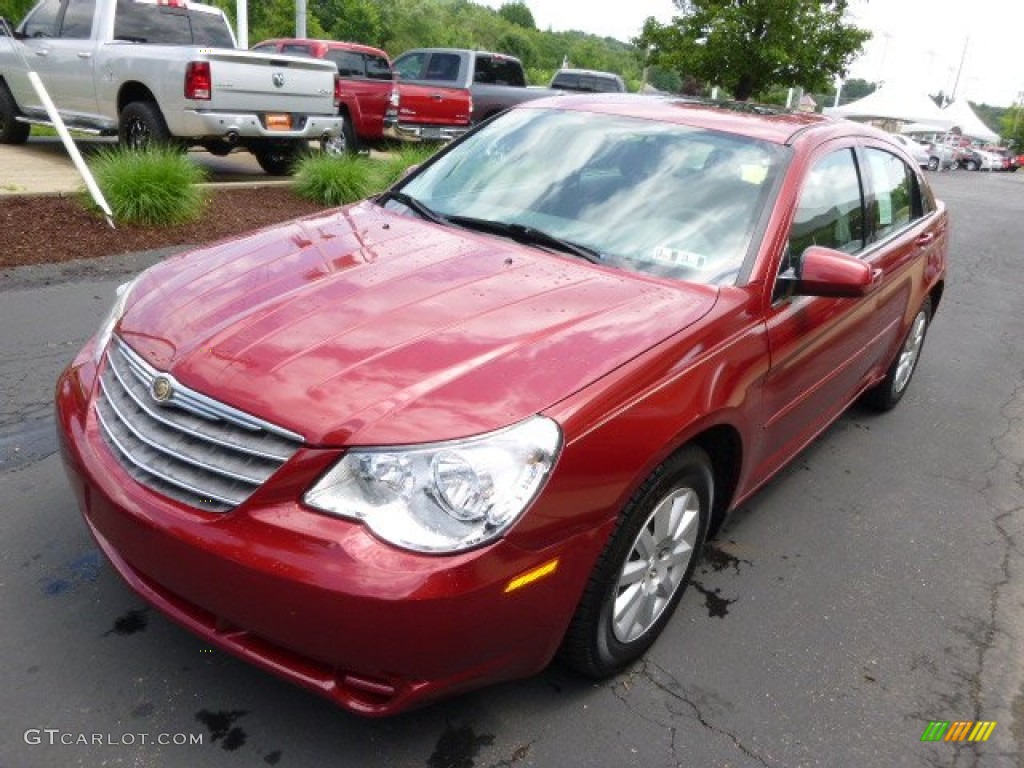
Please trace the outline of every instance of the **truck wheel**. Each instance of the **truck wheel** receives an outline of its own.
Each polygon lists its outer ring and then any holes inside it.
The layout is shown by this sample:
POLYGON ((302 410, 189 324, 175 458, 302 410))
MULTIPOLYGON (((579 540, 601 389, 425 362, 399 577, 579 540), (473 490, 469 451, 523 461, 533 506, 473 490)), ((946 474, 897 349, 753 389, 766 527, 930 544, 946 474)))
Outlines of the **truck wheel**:
POLYGON ((289 143, 262 145, 251 149, 261 167, 267 174, 275 176, 282 176, 291 174, 297 161, 308 152, 308 146, 305 141, 301 143, 289 143))
POLYGON ((341 114, 342 125, 341 130, 338 136, 321 142, 321 148, 324 153, 334 156, 338 156, 355 153, 358 149, 357 140, 352 125, 350 117, 346 114, 341 114))
POLYGON ((161 112, 154 102, 131 102, 124 107, 119 116, 118 138, 121 145, 132 150, 143 150, 150 146, 171 145, 171 136, 161 112))
POLYGON ((18 122, 16 118, 20 113, 12 95, 4 83, 0 81, 0 144, 22 144, 26 142, 30 134, 30 124, 18 122))

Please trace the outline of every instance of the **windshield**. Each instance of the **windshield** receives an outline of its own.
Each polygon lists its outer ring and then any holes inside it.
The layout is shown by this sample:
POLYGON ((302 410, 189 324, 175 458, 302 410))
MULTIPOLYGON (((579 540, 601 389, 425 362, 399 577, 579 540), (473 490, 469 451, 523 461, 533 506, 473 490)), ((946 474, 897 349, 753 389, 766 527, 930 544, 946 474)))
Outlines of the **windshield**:
POLYGON ((507 112, 439 158, 401 187, 403 192, 442 216, 528 227, 597 252, 603 263, 659 276, 712 284, 733 283, 745 257, 757 222, 785 156, 785 148, 734 135, 647 120, 581 112, 529 108, 507 112))

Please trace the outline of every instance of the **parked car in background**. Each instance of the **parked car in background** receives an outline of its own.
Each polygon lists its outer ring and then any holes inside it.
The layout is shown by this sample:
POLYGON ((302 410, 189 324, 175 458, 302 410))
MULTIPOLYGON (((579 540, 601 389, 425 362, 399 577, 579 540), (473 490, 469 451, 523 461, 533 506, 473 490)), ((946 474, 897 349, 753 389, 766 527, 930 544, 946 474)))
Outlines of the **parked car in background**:
POLYGON ((933 141, 925 145, 928 155, 928 169, 933 171, 942 170, 949 170, 957 167, 958 148, 952 145, 938 141, 933 141))
POLYGON ((92 0, 70 4, 64 0, 41 0, 16 28, 14 40, 0 39, 0 143, 21 143, 28 139, 31 124, 50 125, 45 104, 31 84, 22 57, 30 61, 68 128, 104 135, 117 135, 121 145, 138 149, 153 143, 202 146, 218 155, 240 148, 249 149, 267 174, 289 174, 296 158, 308 151, 311 139, 327 143, 340 132, 335 93, 335 68, 323 62, 291 57, 285 60, 236 48, 235 36, 222 10, 212 6, 181 0, 92 0))
POLYGON ((898 143, 911 155, 921 168, 936 170, 931 167, 931 159, 932 155, 927 146, 907 136, 900 134, 892 134, 892 138, 898 143))
POLYGON ((335 91, 335 96, 339 104, 339 114, 343 121, 339 135, 324 147, 328 151, 339 153, 356 151, 360 143, 377 141, 383 137, 385 116, 397 98, 394 74, 389 58, 383 50, 355 43, 329 40, 288 38, 266 40, 252 46, 252 50, 329 60, 336 65, 338 72, 335 91))
POLYGON ((626 92, 626 87, 624 81, 621 76, 608 72, 594 70, 563 68, 555 73, 550 82, 549 88, 577 92, 626 92))
POLYGON ((471 126, 519 103, 561 93, 551 89, 527 87, 525 71, 519 59, 504 54, 460 49, 427 48, 410 50, 396 58, 394 66, 399 80, 399 100, 397 121, 386 130, 397 139, 450 139, 465 133, 471 126))
POLYGON ((884 132, 850 121, 665 99, 591 95, 552 98, 514 107, 440 152, 374 199, 165 260, 121 288, 106 321, 61 376, 55 389, 61 453, 86 523, 115 570, 142 597, 204 640, 361 714, 389 715, 459 691, 536 673, 556 656, 593 678, 616 674, 643 655, 671 620, 709 535, 858 398, 884 411, 907 393, 946 280, 948 215, 911 157, 884 132))
POLYGON ((959 166, 966 170, 972 171, 983 170, 987 171, 1002 170, 1003 166, 1003 162, 1002 157, 991 152, 975 147, 969 147, 964 149, 959 162, 959 166))

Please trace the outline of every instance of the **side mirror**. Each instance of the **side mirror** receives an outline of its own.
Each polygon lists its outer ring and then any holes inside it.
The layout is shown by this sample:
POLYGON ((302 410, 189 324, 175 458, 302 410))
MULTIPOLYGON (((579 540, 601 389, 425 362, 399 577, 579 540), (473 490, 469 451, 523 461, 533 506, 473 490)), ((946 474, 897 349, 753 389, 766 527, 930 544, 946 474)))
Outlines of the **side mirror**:
POLYGON ((830 297, 848 297, 853 298, 866 295, 877 286, 881 279, 881 271, 873 269, 863 261, 840 251, 819 246, 810 246, 804 252, 799 260, 793 294, 798 295, 830 297))

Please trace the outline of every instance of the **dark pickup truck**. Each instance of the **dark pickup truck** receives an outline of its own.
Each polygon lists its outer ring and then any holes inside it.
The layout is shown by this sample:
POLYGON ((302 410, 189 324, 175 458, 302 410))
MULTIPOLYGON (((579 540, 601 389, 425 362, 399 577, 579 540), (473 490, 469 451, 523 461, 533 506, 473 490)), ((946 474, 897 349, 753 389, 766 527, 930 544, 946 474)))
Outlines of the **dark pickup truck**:
POLYGON ((445 140, 455 138, 468 130, 471 126, 521 102, 558 94, 563 91, 527 86, 523 66, 517 58, 502 54, 461 49, 432 48, 407 50, 393 64, 399 80, 399 103, 396 117, 387 124, 385 132, 392 137, 409 140, 445 140))

